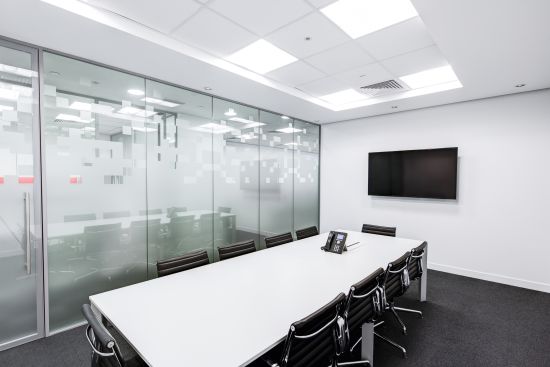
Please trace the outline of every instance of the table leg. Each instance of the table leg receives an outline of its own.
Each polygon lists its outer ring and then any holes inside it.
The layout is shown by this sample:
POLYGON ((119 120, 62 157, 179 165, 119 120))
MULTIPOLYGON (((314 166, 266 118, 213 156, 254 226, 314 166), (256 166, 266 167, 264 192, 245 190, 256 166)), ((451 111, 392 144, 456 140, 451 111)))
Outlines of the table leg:
POLYGON ((427 287, 428 265, 428 245, 426 245, 422 259, 422 266, 423 272, 420 281, 418 282, 419 288, 419 300, 424 303, 427 299, 427 287))
POLYGON ((373 366, 373 360, 374 338, 374 323, 364 323, 362 326, 362 330, 361 353, 361 359, 369 361, 371 367, 373 366))

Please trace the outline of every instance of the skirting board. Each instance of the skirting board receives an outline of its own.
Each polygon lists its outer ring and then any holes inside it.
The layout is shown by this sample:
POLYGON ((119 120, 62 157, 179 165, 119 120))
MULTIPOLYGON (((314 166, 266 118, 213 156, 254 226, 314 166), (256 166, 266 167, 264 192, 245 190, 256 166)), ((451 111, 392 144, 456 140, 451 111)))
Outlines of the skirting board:
POLYGON ((497 274, 481 272, 477 271, 453 266, 428 262, 428 268, 435 270, 449 273, 474 278, 494 282, 529 289, 543 292, 550 293, 550 284, 522 279, 505 276, 497 274))

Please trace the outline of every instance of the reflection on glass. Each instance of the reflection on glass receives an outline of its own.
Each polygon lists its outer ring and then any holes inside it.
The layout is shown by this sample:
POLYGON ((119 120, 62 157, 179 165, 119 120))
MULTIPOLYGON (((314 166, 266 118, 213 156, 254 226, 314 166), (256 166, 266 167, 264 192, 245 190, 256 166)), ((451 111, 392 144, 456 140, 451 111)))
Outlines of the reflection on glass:
POLYGON ((48 53, 44 54, 44 113, 43 120, 46 154, 48 253, 49 305, 50 328, 54 330, 81 321, 80 307, 91 295, 145 280, 147 276, 147 239, 140 226, 147 217, 139 214, 146 209, 145 193, 146 145, 149 133, 156 131, 155 112, 148 108, 142 96, 128 91, 145 89, 145 79, 48 53), (130 217, 123 213, 130 212, 130 217))
POLYGON ((258 249, 260 244, 259 231, 259 166, 258 162, 259 156, 258 144, 262 129, 262 125, 259 121, 259 111, 253 108, 214 98, 213 111, 213 120, 217 124, 226 128, 227 132, 213 134, 214 164, 214 208, 219 213, 219 217, 214 226, 214 231, 216 250, 216 261, 218 258, 217 247, 245 240, 254 240, 258 249))
POLYGON ((262 238, 262 248, 266 248, 263 238, 293 231, 293 162, 294 142, 293 137, 296 130, 291 121, 284 116, 260 110, 260 121, 265 124, 262 128, 263 132, 260 141, 260 226, 262 238))
POLYGON ((156 112, 152 118, 154 123, 148 136, 147 165, 147 197, 149 212, 150 227, 148 231, 149 251, 148 261, 150 266, 149 277, 156 277, 156 261, 174 257, 200 248, 207 249, 211 261, 214 255, 213 224, 217 217, 212 208, 212 134, 208 126, 211 122, 212 98, 205 95, 147 80, 145 102, 156 112), (151 224, 151 218, 163 218, 160 226, 151 224))
POLYGON ((293 148, 294 154, 294 229, 297 230, 312 226, 316 226, 319 230, 319 133, 320 127, 317 125, 298 120, 294 120, 294 126, 297 130, 294 134, 293 148))

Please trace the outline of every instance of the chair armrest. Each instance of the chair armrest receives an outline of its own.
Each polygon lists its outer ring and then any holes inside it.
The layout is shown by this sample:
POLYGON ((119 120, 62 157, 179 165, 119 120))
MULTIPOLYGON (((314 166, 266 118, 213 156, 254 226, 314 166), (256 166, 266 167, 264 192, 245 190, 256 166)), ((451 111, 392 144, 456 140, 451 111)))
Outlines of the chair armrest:
POLYGON ((271 359, 262 359, 268 366, 273 367, 279 367, 279 364, 270 360, 271 359))

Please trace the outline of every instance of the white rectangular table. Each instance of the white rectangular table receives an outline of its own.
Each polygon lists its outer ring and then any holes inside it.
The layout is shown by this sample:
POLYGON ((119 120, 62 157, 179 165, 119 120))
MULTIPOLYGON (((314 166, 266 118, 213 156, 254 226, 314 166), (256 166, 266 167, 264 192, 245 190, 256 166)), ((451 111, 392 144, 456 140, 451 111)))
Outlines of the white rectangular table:
MULTIPOLYGON (((330 301, 340 292, 348 293, 350 286, 419 245, 422 241, 346 231, 348 235, 347 243, 361 242, 341 255, 321 251, 328 233, 179 273, 89 297, 93 308, 115 326, 149 365, 155 367, 192 366, 241 366, 253 361, 285 338, 290 324, 310 314, 330 301)), ((420 283, 420 300, 426 300, 427 277, 425 271, 420 283)), ((372 345, 363 345, 362 350, 372 350, 372 345)), ((372 344, 372 336, 363 341, 372 344)))

